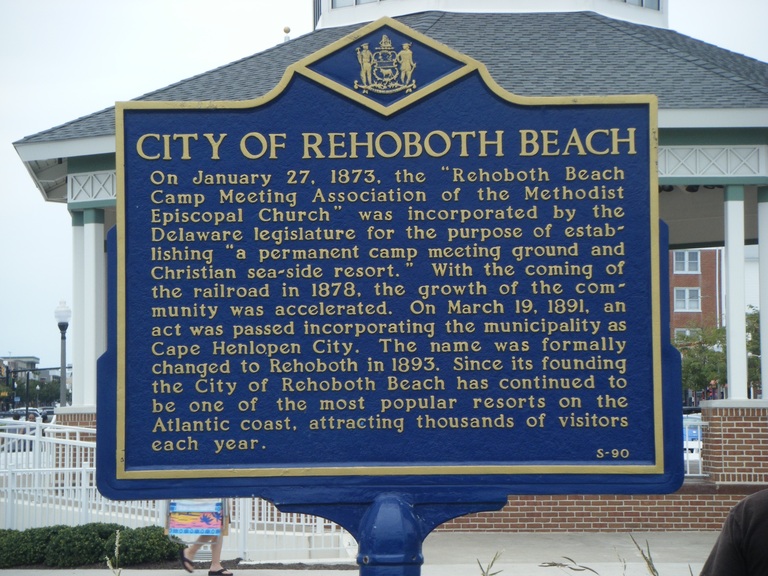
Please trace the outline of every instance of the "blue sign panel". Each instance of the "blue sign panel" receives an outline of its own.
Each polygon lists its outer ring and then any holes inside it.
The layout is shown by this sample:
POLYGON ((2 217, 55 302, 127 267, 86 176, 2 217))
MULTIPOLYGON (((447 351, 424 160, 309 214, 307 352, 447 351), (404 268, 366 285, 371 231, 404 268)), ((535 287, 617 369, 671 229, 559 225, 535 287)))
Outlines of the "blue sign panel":
POLYGON ((499 88, 482 65, 389 19, 373 24, 291 67, 273 93, 251 102, 131 102, 117 105, 118 204, 112 344, 101 365, 100 405, 100 489, 115 497, 179 496, 277 494, 284 487, 407 487, 426 493, 440 486, 492 487, 499 492, 662 492, 676 490, 682 479, 679 366, 669 345, 661 273, 664 261, 657 210, 656 151, 656 100, 650 96, 520 98, 499 88))

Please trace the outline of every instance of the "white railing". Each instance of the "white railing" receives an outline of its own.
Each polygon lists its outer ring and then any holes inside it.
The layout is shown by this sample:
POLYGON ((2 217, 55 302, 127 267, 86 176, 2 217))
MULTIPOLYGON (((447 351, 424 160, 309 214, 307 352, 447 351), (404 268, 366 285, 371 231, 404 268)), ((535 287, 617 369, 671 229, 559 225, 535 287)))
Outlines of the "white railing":
POLYGON ((685 475, 688 477, 701 477, 705 476, 702 469, 701 460, 701 453, 703 437, 703 429, 706 424, 702 422, 700 416, 692 415, 684 417, 683 422, 683 436, 685 475))
MULTIPOLYGON (((104 498, 95 487, 95 430, 88 428, 0 420, 0 528, 23 529, 61 524, 78 525, 94 522, 114 523, 133 528, 152 525, 164 526, 167 512, 167 501, 114 501, 104 498)), ((298 562, 317 561, 352 562, 356 551, 355 540, 338 525, 314 516, 281 512, 268 502, 254 498, 230 499, 231 511, 230 533, 224 542, 223 558, 239 558, 251 562, 298 562)))
MULTIPOLYGON (((167 502, 150 500, 134 501, 114 501, 104 498, 95 487, 95 430, 88 428, 0 420, 0 528, 22 529, 60 524, 79 525, 91 522, 110 522, 134 528, 151 525, 164 526, 167 512, 167 502)), ((231 499, 231 516, 230 535, 225 539, 223 555, 226 559, 238 557, 253 562, 352 561, 356 552, 355 540, 338 525, 314 516, 281 512, 268 502, 254 498, 231 499)), ((703 476, 701 468, 702 425, 701 419, 686 417, 684 421, 685 476, 694 477, 703 476)))

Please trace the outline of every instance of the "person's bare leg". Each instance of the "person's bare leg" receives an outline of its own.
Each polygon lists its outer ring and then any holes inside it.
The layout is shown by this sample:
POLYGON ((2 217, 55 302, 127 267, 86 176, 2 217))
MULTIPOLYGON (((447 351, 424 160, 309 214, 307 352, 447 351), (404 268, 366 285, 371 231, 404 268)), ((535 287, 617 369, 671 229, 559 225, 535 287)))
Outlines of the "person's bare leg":
POLYGON ((223 535, 219 535, 211 545, 211 551, 212 555, 210 568, 210 572, 217 572, 222 570, 221 559, 221 555, 223 544, 223 535))
MULTIPOLYGON (((212 551, 218 545, 218 554, 220 559, 221 547, 220 538, 216 538, 215 536, 200 536, 199 538, 182 552, 184 558, 190 562, 194 562, 194 558, 201 547, 208 542, 215 542, 212 545, 212 551)), ((220 563, 220 560, 216 561, 220 563)))

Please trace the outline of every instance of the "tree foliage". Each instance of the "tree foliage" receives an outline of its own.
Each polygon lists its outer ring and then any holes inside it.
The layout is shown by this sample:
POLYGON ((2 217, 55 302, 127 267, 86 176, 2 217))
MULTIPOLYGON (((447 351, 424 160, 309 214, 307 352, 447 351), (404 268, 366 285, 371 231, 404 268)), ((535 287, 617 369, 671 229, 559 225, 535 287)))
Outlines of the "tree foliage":
POLYGON ((725 383, 727 375, 727 370, 725 348, 725 330, 721 328, 692 327, 686 336, 677 339, 675 343, 682 355, 682 376, 683 388, 691 391, 700 392, 706 391, 713 383, 725 383))
POLYGON ((761 359, 759 317, 759 312, 755 307, 750 307, 746 319, 747 343, 748 365, 748 384, 757 388, 761 388, 761 359))
MULTIPOLYGON (((690 326, 687 335, 676 339, 675 344, 682 356, 682 374, 683 388, 697 392, 703 392, 713 385, 721 386, 726 384, 727 380, 726 329, 697 326, 690 326)), ((751 306, 746 315, 746 329, 748 361, 748 375, 749 385, 760 387, 760 352, 759 311, 751 306)))
MULTIPOLYGON (((0 378, 0 409, 13 407, 14 397, 18 398, 18 405, 41 406, 49 406, 60 400, 59 378, 52 378, 48 380, 40 379, 36 371, 30 371, 30 377, 28 387, 25 373, 17 373, 14 378, 0 378), (12 387, 15 381, 16 388, 12 387)), ((71 393, 67 390, 67 397, 71 399, 71 393)))

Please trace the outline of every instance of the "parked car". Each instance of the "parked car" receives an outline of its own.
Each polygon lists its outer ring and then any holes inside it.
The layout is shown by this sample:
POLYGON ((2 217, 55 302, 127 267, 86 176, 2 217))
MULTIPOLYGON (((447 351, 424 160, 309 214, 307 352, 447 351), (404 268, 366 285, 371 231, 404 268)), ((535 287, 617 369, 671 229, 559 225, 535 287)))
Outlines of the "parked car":
POLYGON ((23 420, 29 413, 34 414, 36 418, 41 418, 42 414, 37 408, 31 407, 24 407, 20 408, 16 408, 11 411, 11 414, 19 414, 23 420))

